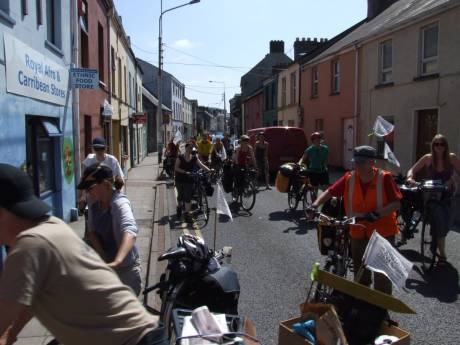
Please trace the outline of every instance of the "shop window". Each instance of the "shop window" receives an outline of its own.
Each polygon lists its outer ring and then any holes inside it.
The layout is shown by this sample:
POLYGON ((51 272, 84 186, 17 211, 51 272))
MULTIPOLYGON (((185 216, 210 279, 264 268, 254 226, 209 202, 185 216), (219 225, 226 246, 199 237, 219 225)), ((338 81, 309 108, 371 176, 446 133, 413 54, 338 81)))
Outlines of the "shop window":
POLYGON ((56 191, 57 187, 55 172, 58 171, 56 164, 56 150, 59 138, 62 135, 54 119, 42 117, 29 117, 27 120, 26 138, 27 150, 26 154, 27 158, 27 171, 33 181, 35 193, 38 196, 56 191))

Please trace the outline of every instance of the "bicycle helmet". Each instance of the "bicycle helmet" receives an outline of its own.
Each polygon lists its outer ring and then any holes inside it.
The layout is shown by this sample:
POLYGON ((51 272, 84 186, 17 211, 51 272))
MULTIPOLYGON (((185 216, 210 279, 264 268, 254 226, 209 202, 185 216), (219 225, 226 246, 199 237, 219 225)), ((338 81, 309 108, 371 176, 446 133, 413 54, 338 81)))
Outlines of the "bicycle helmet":
POLYGON ((322 138, 322 136, 320 132, 313 132, 310 137, 311 140, 320 139, 322 138))
POLYGON ((208 247, 205 243, 203 239, 199 237, 187 234, 179 237, 179 245, 187 250, 188 255, 193 259, 201 262, 208 261, 210 257, 210 251, 208 247))

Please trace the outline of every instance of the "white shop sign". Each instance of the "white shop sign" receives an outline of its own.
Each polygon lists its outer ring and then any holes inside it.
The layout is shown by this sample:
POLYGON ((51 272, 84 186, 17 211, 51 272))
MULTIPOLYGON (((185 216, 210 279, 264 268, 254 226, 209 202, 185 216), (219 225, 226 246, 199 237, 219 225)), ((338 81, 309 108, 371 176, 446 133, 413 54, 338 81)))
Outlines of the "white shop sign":
POLYGON ((99 77, 98 70, 94 69, 78 68, 71 68, 70 72, 71 76, 71 82, 73 88, 86 89, 98 89, 99 85, 99 77))
POLYGON ((33 49, 21 41, 10 35, 5 33, 4 37, 6 64, 6 72, 7 92, 37 99, 60 105, 65 105, 68 89, 68 80, 69 74, 67 69, 63 66, 56 63, 39 52, 33 49))

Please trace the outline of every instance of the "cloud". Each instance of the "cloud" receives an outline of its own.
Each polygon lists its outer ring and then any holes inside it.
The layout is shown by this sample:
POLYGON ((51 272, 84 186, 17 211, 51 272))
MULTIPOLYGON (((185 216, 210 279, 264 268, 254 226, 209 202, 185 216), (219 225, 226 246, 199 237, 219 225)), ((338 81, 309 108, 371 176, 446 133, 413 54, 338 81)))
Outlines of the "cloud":
POLYGON ((198 42, 193 42, 187 39, 182 39, 175 41, 172 45, 173 48, 180 49, 192 49, 197 47, 202 46, 202 44, 198 42))

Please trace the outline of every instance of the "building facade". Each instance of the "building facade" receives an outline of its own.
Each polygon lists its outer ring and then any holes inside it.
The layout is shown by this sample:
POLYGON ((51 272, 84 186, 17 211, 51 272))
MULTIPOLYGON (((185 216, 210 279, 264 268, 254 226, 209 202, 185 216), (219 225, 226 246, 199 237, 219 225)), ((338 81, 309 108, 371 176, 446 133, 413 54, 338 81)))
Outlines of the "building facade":
POLYGON ((263 127, 263 118, 262 118, 264 107, 264 95, 262 87, 252 95, 247 98, 243 101, 243 107, 244 125, 243 134, 246 131, 251 129, 263 127))
POLYGON ((424 154, 430 152, 431 140, 436 133, 443 133, 447 138, 452 152, 460 153, 460 123, 459 119, 460 100, 459 96, 460 84, 460 40, 456 39, 460 20, 460 4, 456 1, 440 1, 429 6, 418 3, 408 4, 408 1, 401 0, 381 14, 382 18, 376 18, 379 22, 392 17, 404 6, 410 10, 403 16, 396 17, 393 21, 385 20, 386 26, 380 26, 381 30, 373 35, 363 33, 360 46, 360 121, 359 140, 364 143, 376 145, 382 154, 383 144, 367 134, 372 132, 373 123, 378 115, 384 117, 395 125, 394 137, 388 142, 401 164, 401 171, 406 172, 414 162, 424 154))
POLYGON ((192 137, 193 123, 192 107, 192 103, 188 98, 184 97, 183 106, 183 124, 184 128, 183 135, 184 139, 186 140, 192 137))
POLYGON ((301 127, 303 126, 303 114, 300 110, 299 105, 299 90, 300 82, 299 80, 300 70, 298 62, 294 62, 286 68, 287 69, 280 72, 278 78, 277 102, 278 106, 278 125, 282 126, 301 127))
POLYGON ((167 137, 170 138, 174 137, 177 132, 184 133, 184 116, 183 112, 184 96, 185 89, 184 85, 175 78, 174 77, 169 78, 171 85, 171 89, 172 91, 170 95, 171 99, 170 100, 172 112, 172 117, 167 137))
POLYGON ((275 75, 267 79, 263 82, 263 97, 264 103, 263 108, 262 119, 263 127, 278 126, 278 108, 277 104, 278 86, 278 74, 275 75))
POLYGON ((80 163, 75 159, 74 142, 78 129, 74 134, 72 107, 72 93, 69 87, 69 67, 72 60, 71 31, 72 16, 76 18, 69 1, 28 1, 0 1, 0 108, 2 112, 0 119, 0 136, 2 140, 2 147, 0 151, 0 161, 20 168, 28 173, 32 179, 36 195, 51 206, 53 215, 68 221, 76 216, 75 179, 75 165, 80 163))
POLYGON ((329 147, 329 164, 338 167, 350 168, 353 149, 355 145, 354 120, 356 112, 355 91, 355 80, 356 54, 355 50, 343 51, 340 46, 333 46, 301 67, 301 87, 300 104, 303 110, 304 118, 304 129, 307 134, 317 131, 322 132, 326 143, 329 147))
POLYGON ((112 105, 113 109, 112 124, 112 151, 114 155, 119 161, 126 174, 131 165, 130 154, 129 122, 128 69, 128 61, 131 57, 131 55, 128 38, 123 28, 121 18, 114 9, 111 16, 110 27, 110 43, 111 71, 112 105))
POLYGON ((241 94, 235 94, 233 98, 231 98, 229 102, 230 106, 229 130, 229 134, 233 136, 233 135, 238 136, 238 137, 242 135, 242 102, 241 104, 242 99, 241 94))
POLYGON ((84 68, 97 69, 99 74, 99 88, 94 90, 78 89, 79 97, 80 148, 80 159, 83 160, 91 151, 92 139, 96 137, 104 137, 110 148, 112 146, 111 123, 111 119, 113 114, 111 106, 109 69, 110 65, 109 61, 109 14, 113 5, 110 1, 106 0, 88 1, 82 0, 81 2, 78 25, 79 27, 79 57, 78 66, 84 68))

